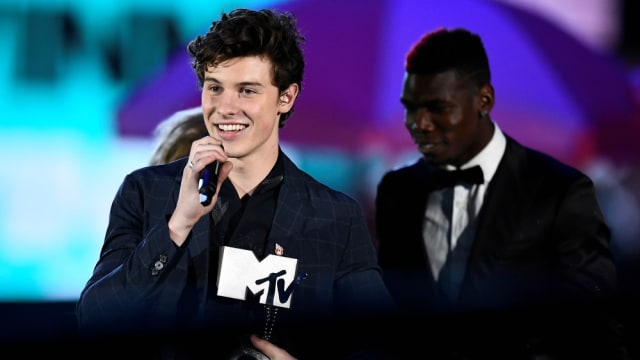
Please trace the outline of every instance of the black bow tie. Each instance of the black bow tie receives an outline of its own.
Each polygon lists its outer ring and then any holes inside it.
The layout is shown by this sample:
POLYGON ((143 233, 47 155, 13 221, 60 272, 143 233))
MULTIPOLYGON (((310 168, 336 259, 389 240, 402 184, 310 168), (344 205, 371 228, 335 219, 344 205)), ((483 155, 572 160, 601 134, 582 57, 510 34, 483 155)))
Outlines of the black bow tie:
POLYGON ((484 183, 484 176, 481 167, 477 165, 467 169, 450 171, 443 170, 439 170, 433 173, 433 180, 436 188, 441 188, 452 187, 459 183, 478 184, 484 183))

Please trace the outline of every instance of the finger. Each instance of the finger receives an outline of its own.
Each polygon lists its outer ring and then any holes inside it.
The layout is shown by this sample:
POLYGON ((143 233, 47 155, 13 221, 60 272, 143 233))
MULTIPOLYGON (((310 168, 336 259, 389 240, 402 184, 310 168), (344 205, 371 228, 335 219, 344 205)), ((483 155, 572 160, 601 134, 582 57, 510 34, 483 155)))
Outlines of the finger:
POLYGON ((218 181, 218 189, 219 189, 224 180, 227 178, 233 167, 233 163, 230 161, 225 161, 219 170, 218 181))
POLYGON ((262 339, 255 335, 251 335, 250 340, 253 346, 258 350, 271 358, 273 358, 273 354, 271 354, 270 347, 274 347, 274 345, 273 345, 266 340, 262 339))
POLYGON ((215 161, 219 161, 221 163, 227 161, 227 156, 223 148, 219 145, 211 144, 207 143, 205 144, 194 144, 191 150, 187 166, 191 170, 199 172, 207 166, 215 161))
POLYGON ((266 340, 262 339, 255 335, 251 335, 250 340, 254 347, 267 356, 272 360, 295 360, 297 359, 288 353, 288 352, 266 340))

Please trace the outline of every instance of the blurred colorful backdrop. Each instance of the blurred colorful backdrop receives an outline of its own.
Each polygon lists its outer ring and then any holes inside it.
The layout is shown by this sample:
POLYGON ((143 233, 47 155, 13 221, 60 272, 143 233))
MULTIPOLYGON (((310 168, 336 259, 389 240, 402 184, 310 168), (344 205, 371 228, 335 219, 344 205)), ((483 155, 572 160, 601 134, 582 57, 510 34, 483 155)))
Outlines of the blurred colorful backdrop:
POLYGON ((292 10, 307 40, 305 82, 295 113, 282 132, 283 146, 300 166, 322 181, 359 199, 370 217, 375 187, 383 172, 418 156, 404 128, 399 99, 405 52, 422 33, 440 26, 468 28, 483 36, 493 70, 497 104, 491 116, 506 131, 525 144, 540 149, 591 174, 596 182, 602 205, 614 231, 613 247, 624 276, 633 272, 640 255, 640 177, 638 170, 640 115, 639 41, 630 19, 632 1, 434 0, 161 1, 3 0, 0 7, 0 146, 4 161, 0 171, 0 301, 74 301, 92 272, 104 237, 110 203, 125 174, 148 163, 155 144, 154 127, 175 111, 199 105, 200 93, 185 50, 187 41, 206 30, 221 11, 241 7, 292 10))

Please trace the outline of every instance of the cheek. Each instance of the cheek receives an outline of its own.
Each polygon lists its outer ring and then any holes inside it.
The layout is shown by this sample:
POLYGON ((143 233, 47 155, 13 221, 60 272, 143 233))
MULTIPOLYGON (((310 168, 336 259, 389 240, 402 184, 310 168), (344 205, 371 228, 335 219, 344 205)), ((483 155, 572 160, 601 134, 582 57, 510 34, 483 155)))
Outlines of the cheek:
POLYGON ((217 132, 217 128, 214 128, 212 124, 208 121, 205 120, 205 126, 207 130, 208 135, 216 134, 217 132))
POLYGON ((450 117, 446 123, 442 128, 444 139, 447 143, 449 145, 455 148, 463 147, 468 140, 471 130, 465 123, 462 118, 457 116, 455 117, 450 117))
POLYGON ((450 113, 448 117, 448 121, 447 122, 449 127, 450 127, 456 131, 462 131, 468 124, 468 118, 467 120, 468 115, 460 109, 456 109, 456 110, 450 113))
POLYGON ((208 119, 212 117, 219 107, 219 102, 213 97, 205 95, 203 95, 201 101, 201 106, 202 112, 205 118, 208 119))
POLYGON ((213 106, 213 100, 211 96, 204 91, 201 94, 201 100, 202 108, 209 108, 213 106))

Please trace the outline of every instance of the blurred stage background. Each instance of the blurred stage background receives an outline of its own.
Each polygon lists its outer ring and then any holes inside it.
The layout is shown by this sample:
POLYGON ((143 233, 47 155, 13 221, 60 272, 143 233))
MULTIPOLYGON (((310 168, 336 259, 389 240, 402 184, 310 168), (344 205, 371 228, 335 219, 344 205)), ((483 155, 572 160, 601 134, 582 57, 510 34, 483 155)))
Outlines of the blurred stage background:
MULTIPOLYGON (((305 83, 293 116, 282 131, 283 146, 303 169, 330 185, 358 198, 370 216, 375 187, 383 172, 417 157, 405 129, 399 100, 405 52, 422 33, 440 26, 464 26, 483 36, 493 71, 496 105, 491 117, 506 131, 525 144, 548 153, 589 173, 595 180, 603 209, 613 229, 612 244, 626 292, 634 297, 640 290, 633 277, 640 273, 640 172, 638 167, 640 116, 640 48, 637 1, 593 0, 341 0, 253 1, 190 0, 186 1, 108 0, 4 0, 0 5, 0 146, 5 162, 0 171, 0 298, 9 319, 21 324, 29 334, 31 323, 23 321, 24 304, 52 304, 70 312, 99 255, 111 200, 126 173, 147 164, 155 144, 153 128, 175 111, 199 105, 200 93, 185 50, 187 41, 207 30, 220 11, 240 7, 275 7, 294 12, 307 39, 305 83)), ((20 336, 7 326, 0 335, 20 336)))

